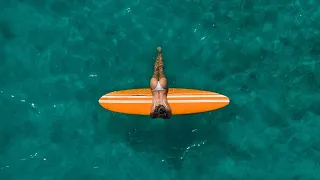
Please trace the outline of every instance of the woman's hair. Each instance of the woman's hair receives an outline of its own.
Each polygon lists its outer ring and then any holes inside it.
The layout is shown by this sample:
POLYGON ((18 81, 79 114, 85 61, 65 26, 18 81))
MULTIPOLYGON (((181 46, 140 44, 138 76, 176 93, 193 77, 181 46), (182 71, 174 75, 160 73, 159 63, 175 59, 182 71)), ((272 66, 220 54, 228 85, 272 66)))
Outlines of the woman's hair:
POLYGON ((166 109, 163 105, 159 105, 157 106, 156 106, 154 110, 150 115, 150 116, 152 119, 159 118, 166 119, 170 119, 172 115, 171 111, 166 109))

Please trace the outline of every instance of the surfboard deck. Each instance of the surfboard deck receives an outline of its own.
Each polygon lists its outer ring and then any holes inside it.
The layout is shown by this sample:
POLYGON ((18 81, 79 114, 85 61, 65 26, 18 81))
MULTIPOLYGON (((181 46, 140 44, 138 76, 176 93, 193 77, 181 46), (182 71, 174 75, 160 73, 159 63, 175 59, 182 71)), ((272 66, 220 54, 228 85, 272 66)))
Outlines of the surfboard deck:
MULTIPOLYGON (((221 94, 213 92, 200 90, 179 88, 169 88, 167 99, 170 106, 172 110, 172 115, 192 114, 206 112, 211 111, 227 106, 229 103, 229 98, 221 94)), ((152 94, 150 88, 142 88, 140 89, 132 89, 126 90, 116 91, 106 94, 99 99, 99 102, 102 107, 108 110, 115 112, 127 114, 144 115, 149 115, 150 113, 152 102, 152 94)))

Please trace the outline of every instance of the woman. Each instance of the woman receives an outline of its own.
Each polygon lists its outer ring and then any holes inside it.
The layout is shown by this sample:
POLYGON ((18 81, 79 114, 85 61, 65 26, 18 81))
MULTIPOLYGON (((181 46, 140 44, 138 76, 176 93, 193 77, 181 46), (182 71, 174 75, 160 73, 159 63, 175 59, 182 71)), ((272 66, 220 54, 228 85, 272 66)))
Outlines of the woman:
POLYGON ((172 115, 170 106, 169 105, 167 100, 168 88, 167 84, 167 80, 164 74, 164 66, 161 47, 157 47, 158 53, 158 55, 155 62, 154 67, 154 73, 150 81, 150 90, 151 88, 153 98, 152 99, 152 103, 150 116, 153 120, 155 118, 170 119, 172 115))

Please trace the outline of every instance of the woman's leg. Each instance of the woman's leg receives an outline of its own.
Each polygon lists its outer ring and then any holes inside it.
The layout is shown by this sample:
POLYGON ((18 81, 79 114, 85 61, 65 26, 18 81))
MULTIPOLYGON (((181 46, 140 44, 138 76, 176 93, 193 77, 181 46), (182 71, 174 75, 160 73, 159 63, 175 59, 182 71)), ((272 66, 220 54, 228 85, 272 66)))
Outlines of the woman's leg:
POLYGON ((159 49, 158 51, 158 55, 155 61, 154 66, 154 70, 153 75, 150 81, 150 88, 153 89, 155 88, 158 82, 159 78, 159 49))
POLYGON ((154 78, 158 80, 159 79, 159 75, 158 60, 158 56, 157 59, 155 61, 154 66, 154 70, 152 78, 154 78))
POLYGON ((158 49, 158 59, 157 57, 158 61, 157 59, 158 64, 157 67, 158 65, 159 81, 160 85, 164 88, 167 88, 167 81, 164 71, 164 64, 163 60, 161 47, 156 48, 158 49))

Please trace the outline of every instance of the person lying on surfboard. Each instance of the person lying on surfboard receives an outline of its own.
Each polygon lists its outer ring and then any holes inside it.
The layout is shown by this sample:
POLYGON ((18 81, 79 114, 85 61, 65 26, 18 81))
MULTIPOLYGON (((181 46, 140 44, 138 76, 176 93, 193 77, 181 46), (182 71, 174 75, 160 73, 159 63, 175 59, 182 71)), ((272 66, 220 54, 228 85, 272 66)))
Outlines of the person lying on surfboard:
POLYGON ((152 77, 150 81, 150 88, 152 92, 152 104, 151 109, 150 116, 152 119, 159 118, 166 119, 170 119, 172 115, 171 109, 169 104, 167 100, 168 89, 167 80, 164 73, 164 66, 161 47, 157 48, 158 53, 154 66, 154 72, 152 77))

